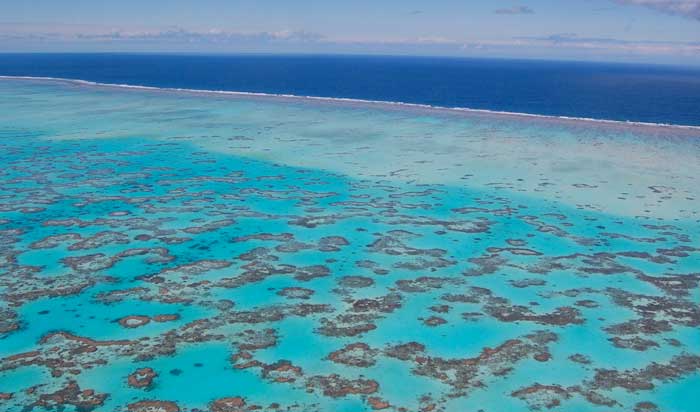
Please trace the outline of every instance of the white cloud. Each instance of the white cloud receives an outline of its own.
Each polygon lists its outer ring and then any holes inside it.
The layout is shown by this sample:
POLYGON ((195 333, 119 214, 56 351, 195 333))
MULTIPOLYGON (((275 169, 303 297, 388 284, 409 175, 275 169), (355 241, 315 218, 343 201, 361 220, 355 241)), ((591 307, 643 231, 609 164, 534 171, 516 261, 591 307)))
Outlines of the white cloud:
POLYGON ((329 38, 321 34, 300 30, 241 32, 216 28, 191 29, 175 28, 164 29, 142 28, 104 28, 90 25, 14 24, 0 22, 0 50, 135 51, 298 52, 335 53, 365 53, 476 56, 533 56, 595 59, 622 56, 626 59, 645 59, 649 61, 684 58, 700 62, 700 42, 673 42, 584 37, 571 33, 555 34, 537 37, 532 36, 497 40, 487 38, 471 40, 433 36, 398 39, 385 39, 329 38))
POLYGON ((638 5, 647 7, 666 13, 684 16, 698 20, 700 20, 700 0, 615 0, 616 2, 621 4, 638 5))
POLYGON ((517 39, 523 40, 525 44, 536 45, 548 45, 552 47, 566 47, 576 49, 610 51, 614 51, 647 55, 667 54, 686 55, 695 55, 700 54, 700 42, 678 42, 646 40, 626 40, 610 38, 586 37, 581 37, 573 33, 561 33, 540 37, 522 37, 517 39))
POLYGON ((511 15, 524 14, 534 14, 534 10, 527 6, 514 6, 510 8, 503 8, 495 10, 494 13, 499 14, 511 15))
POLYGON ((324 36, 319 34, 301 30, 268 31, 256 32, 240 32, 217 29, 191 30, 180 28, 156 29, 121 28, 117 29, 106 29, 88 25, 49 25, 32 24, 0 23, 0 39, 26 40, 67 41, 98 42, 102 41, 123 42, 208 43, 219 44, 249 42, 293 42, 298 43, 315 42, 323 40, 324 36), (48 25, 51 30, 45 30, 48 25))

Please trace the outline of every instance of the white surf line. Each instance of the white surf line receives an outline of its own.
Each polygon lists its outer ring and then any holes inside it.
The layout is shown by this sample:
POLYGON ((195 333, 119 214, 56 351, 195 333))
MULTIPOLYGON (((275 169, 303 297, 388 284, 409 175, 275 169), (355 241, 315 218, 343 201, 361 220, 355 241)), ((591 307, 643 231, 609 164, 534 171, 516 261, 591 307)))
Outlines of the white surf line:
POLYGON ((78 79, 51 77, 29 76, 12 76, 0 75, 0 80, 27 80, 40 81, 63 82, 80 85, 155 91, 185 92, 199 94, 211 94, 241 96, 264 97, 272 98, 276 97, 292 99, 368 104, 379 105, 400 106, 404 107, 486 114, 561 120, 579 121, 618 125, 657 127, 665 127, 694 130, 700 130, 700 126, 634 121, 629 121, 568 116, 545 115, 519 112, 500 111, 462 107, 439 106, 426 104, 352 98, 313 96, 237 91, 198 89, 161 87, 112 83, 104 83, 78 79))

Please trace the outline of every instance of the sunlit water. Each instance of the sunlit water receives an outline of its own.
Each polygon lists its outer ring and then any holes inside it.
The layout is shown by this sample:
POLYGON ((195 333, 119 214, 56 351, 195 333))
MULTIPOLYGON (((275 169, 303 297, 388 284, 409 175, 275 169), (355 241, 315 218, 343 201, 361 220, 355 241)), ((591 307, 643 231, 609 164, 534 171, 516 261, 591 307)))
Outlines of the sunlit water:
POLYGON ((0 79, 0 410, 133 411, 405 411, 695 411, 700 400, 700 287, 700 130, 441 110, 366 103, 128 89, 61 82, 0 79))

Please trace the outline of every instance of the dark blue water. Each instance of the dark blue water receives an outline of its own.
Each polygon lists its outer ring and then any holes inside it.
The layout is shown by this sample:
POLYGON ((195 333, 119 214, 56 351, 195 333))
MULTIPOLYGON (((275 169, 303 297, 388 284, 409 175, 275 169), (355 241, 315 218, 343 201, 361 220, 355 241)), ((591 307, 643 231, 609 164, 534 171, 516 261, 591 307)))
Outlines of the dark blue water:
POLYGON ((93 54, 0 54, 0 75, 61 77, 101 82, 163 87, 258 92, 405 102, 454 107, 462 107, 537 114, 691 125, 700 125, 700 68, 690 68, 592 63, 374 56, 240 56, 93 54))

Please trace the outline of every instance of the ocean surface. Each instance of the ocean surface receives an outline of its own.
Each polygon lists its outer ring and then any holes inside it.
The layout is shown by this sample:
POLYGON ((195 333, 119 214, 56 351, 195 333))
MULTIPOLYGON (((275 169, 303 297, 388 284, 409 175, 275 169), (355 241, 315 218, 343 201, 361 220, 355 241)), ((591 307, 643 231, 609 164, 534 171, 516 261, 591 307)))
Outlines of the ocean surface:
POLYGON ((623 64, 409 57, 353 56, 223 56, 180 55, 97 54, 0 54, 0 75, 70 78, 96 82, 174 88, 235 91, 386 101, 546 115, 700 126, 700 68, 690 68, 623 64))
MULTIPOLYGON (((0 78, 0 411, 264 412, 358 412, 362 411, 483 412, 577 411, 696 412, 700 396, 700 128, 526 116, 357 101, 117 87, 77 81, 0 78)), ((107 82, 143 83, 97 69, 88 71, 81 57, 83 74, 55 69, 13 74, 70 77, 107 82)), ((174 79, 156 64, 132 69, 155 79, 174 79)))

